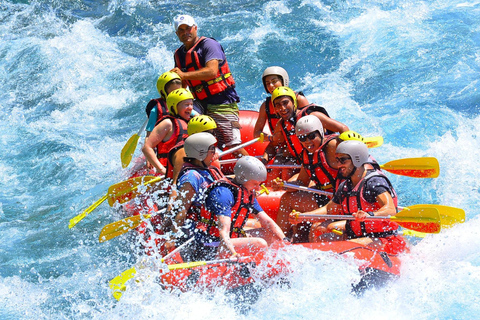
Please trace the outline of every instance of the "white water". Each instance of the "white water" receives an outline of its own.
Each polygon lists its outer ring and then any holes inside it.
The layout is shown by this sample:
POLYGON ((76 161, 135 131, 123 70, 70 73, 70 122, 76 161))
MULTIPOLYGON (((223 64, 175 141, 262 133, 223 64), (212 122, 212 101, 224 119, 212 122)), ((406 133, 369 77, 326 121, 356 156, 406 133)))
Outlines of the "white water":
POLYGON ((475 319, 479 310, 479 197, 479 126, 480 3, 461 1, 410 2, 406 1, 271 1, 253 2, 203 1, 199 4, 151 3, 146 1, 74 2, 31 2, 26 4, 0 1, 0 137, 0 314, 2 319, 129 318, 199 319, 206 318, 292 319, 339 317, 351 313, 355 318, 432 319, 475 319), (308 252, 298 252, 293 263, 299 270, 289 278, 292 287, 288 290, 275 285, 263 291, 261 298, 247 315, 238 314, 225 300, 221 288, 213 298, 197 293, 176 295, 165 292, 151 281, 130 288, 118 303, 111 296, 106 282, 137 261, 127 236, 101 244, 97 240, 100 228, 121 217, 104 203, 72 230, 67 229, 68 221, 102 196, 110 185, 126 178, 120 164, 120 150, 131 135, 137 132, 145 118, 144 108, 149 99, 157 96, 155 86, 156 76, 173 66, 172 53, 179 44, 172 30, 171 21, 176 13, 192 13, 198 20, 201 35, 213 36, 224 46, 236 79, 242 109, 257 109, 265 96, 259 77, 268 65, 282 65, 289 72, 293 89, 304 91, 309 101, 324 105, 331 115, 366 136, 383 135, 385 144, 371 152, 381 162, 408 157, 433 156, 440 161, 441 173, 439 179, 415 179, 390 175, 403 205, 433 203, 463 208, 467 215, 466 223, 416 242, 410 254, 402 257, 402 278, 385 288, 368 292, 359 299, 350 294, 350 283, 358 278, 354 261, 342 261, 328 255, 317 261, 308 252))

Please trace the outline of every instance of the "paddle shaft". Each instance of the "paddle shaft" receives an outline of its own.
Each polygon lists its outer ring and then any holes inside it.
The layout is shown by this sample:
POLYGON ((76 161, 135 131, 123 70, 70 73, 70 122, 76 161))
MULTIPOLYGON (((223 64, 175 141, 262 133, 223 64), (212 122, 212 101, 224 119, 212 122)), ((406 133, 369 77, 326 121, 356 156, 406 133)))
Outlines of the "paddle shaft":
POLYGON ((178 252, 184 248, 196 238, 192 237, 184 243, 169 253, 164 257, 161 260, 161 262, 163 262, 171 257, 178 252))
POLYGON ((244 260, 252 257, 248 256, 245 256, 247 257, 240 257, 232 259, 233 258, 217 259, 219 260, 203 261, 192 262, 182 263, 178 264, 168 265, 168 270, 174 270, 185 269, 203 266, 210 265, 226 263, 240 263, 240 260, 244 260))
POLYGON ((333 193, 331 192, 320 190, 303 186, 296 185, 289 183, 284 182, 282 183, 285 188, 292 189, 296 190, 309 192, 316 193, 321 195, 330 196, 330 197, 333 196, 333 193))
POLYGON ((240 149, 253 144, 257 142, 263 142, 263 135, 261 135, 261 136, 252 140, 239 145, 219 153, 219 158, 223 157, 224 155, 232 153, 240 149))
POLYGON ((147 118, 138 132, 137 135, 140 136, 144 130, 145 130, 149 120, 149 118, 147 118))

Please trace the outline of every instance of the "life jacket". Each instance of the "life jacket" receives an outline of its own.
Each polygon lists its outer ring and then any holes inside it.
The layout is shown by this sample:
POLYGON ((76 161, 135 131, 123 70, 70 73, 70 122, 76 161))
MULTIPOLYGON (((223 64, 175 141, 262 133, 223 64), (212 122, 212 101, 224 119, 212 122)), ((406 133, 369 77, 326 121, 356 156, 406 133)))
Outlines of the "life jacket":
MULTIPOLYGON (((267 121, 270 129, 270 132, 273 133, 276 125, 277 123, 281 118, 275 111, 275 110, 271 96, 266 97, 265 105, 265 109, 267 117, 267 121)), ((303 96, 303 92, 299 92, 295 94, 297 98, 299 94, 303 96)))
POLYGON ((156 122, 158 122, 164 115, 168 115, 169 113, 166 102, 163 98, 156 98, 158 99, 153 99, 147 104, 146 111, 148 117, 150 117, 151 112, 155 105, 157 106, 157 117, 156 122))
POLYGON ((331 135, 324 138, 323 143, 317 151, 312 154, 308 154, 307 150, 303 150, 303 161, 302 163, 304 168, 307 172, 311 180, 315 181, 316 187, 318 189, 331 192, 334 192, 336 186, 335 181, 339 170, 330 166, 326 158, 326 153, 324 149, 328 143, 337 137, 339 135, 331 135))
POLYGON ((166 172, 165 177, 168 178, 173 179, 173 169, 174 171, 173 157, 176 152, 184 147, 184 140, 180 140, 168 153, 167 158, 166 172))
MULTIPOLYGON (((187 82, 193 95, 199 100, 203 100, 214 95, 224 91, 230 87, 235 87, 235 82, 231 73, 226 57, 219 65, 218 72, 214 78, 207 80, 187 80, 187 82)), ((182 71, 186 72, 198 70, 204 67, 201 63, 197 51, 198 45, 208 38, 202 36, 185 54, 185 60, 180 59, 180 55, 185 49, 184 45, 177 49, 174 55, 176 65, 182 69, 182 71)), ((224 52, 223 48, 221 47, 222 51, 224 52)))
POLYGON ((309 104, 309 105, 301 109, 300 112, 296 112, 290 119, 286 121, 280 118, 281 124, 281 129, 288 149, 291 155, 295 157, 297 161, 301 159, 301 154, 303 150, 303 146, 299 140, 295 133, 295 126, 298 119, 315 111, 321 112, 328 116, 327 111, 323 107, 313 104, 309 104))
MULTIPOLYGON (((394 189, 387 177, 379 170, 368 170, 364 178, 350 191, 345 179, 339 186, 338 191, 343 193, 340 198, 342 207, 343 214, 350 214, 362 210, 366 212, 373 212, 379 210, 380 206, 377 202, 371 203, 364 198, 366 182, 373 177, 384 177, 389 186, 389 190, 394 202, 396 208, 398 204, 398 199, 394 189)), ((346 223, 346 228, 345 232, 348 238, 371 237, 375 238, 384 237, 395 234, 398 228, 398 224, 387 219, 380 220, 367 220, 360 222, 353 220, 348 220, 346 223)))
MULTIPOLYGON (((255 198, 254 192, 250 192, 241 185, 235 183, 229 179, 221 179, 209 186, 205 193, 205 199, 208 195, 215 187, 222 186, 228 188, 232 193, 236 202, 231 209, 232 215, 232 219, 230 231, 230 238, 245 237, 245 232, 243 228, 248 219, 249 213, 252 212, 255 198)), ((197 230, 218 238, 220 238, 216 215, 206 209, 204 204, 200 211, 200 216, 196 226, 197 230)))
MULTIPOLYGON (((225 177, 220 169, 214 166, 209 166, 208 168, 200 167, 194 165, 186 161, 183 165, 178 177, 179 178, 191 170, 195 170, 196 171, 207 180, 210 181, 209 185, 220 179, 225 178, 225 177)), ((196 202, 191 202, 190 208, 187 212, 186 219, 189 219, 193 221, 197 221, 199 219, 201 210, 201 205, 198 205, 198 203, 203 203, 205 198, 205 194, 206 188, 200 197, 197 197, 196 202)))
POLYGON ((155 126, 159 125, 163 120, 170 119, 173 126, 173 131, 172 135, 169 140, 164 142, 160 142, 156 147, 157 151, 157 157, 163 166, 167 166, 168 159, 167 161, 169 151, 176 146, 179 142, 183 141, 188 137, 187 126, 187 122, 183 119, 178 117, 174 117, 170 115, 165 115, 159 120, 157 122, 155 126))
MULTIPOLYGON (((320 112, 324 114, 328 117, 330 118, 329 114, 328 113, 324 107, 318 105, 311 103, 313 104, 310 104, 301 109, 301 116, 309 115, 313 112, 320 112)), ((330 135, 335 133, 329 130, 325 130, 325 135, 330 135)))

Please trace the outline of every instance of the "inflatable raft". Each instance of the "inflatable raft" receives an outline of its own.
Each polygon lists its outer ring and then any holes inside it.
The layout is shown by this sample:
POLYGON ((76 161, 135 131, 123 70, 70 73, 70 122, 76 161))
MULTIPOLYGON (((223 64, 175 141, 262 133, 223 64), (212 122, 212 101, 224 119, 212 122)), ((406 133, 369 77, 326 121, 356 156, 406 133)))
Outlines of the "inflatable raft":
MULTIPOLYGON (((354 285, 354 291, 359 292, 371 286, 376 286, 400 275, 400 261, 398 256, 379 251, 348 241, 334 241, 336 242, 291 244, 282 242, 273 244, 268 250, 255 253, 247 252, 239 252, 243 259, 239 261, 229 261, 222 259, 217 263, 204 262, 206 264, 193 264, 183 261, 181 253, 177 253, 165 261, 167 268, 161 269, 158 281, 164 288, 185 291, 194 289, 207 290, 212 290, 220 286, 230 290, 235 290, 246 287, 251 287, 255 282, 272 280, 290 273, 288 258, 276 259, 278 250, 288 250, 288 247, 301 247, 315 250, 333 252, 340 256, 353 257, 359 261, 359 271, 362 276, 361 281, 354 285)), ((261 194, 258 198, 259 203, 267 214, 275 220, 283 191, 275 191, 261 194)), ((240 123, 242 127, 242 141, 249 141, 253 139, 253 130, 258 115, 257 111, 240 111, 240 123)), ((128 213, 132 215, 150 213, 158 208, 147 208, 139 204, 146 203, 146 200, 136 201, 136 205, 130 204, 126 206, 128 213)), ((261 155, 268 144, 258 142, 246 148, 250 155, 261 155)), ((141 166, 143 160, 139 159, 131 176, 134 177, 153 173, 141 166)), ((234 164, 221 167, 226 174, 231 173, 234 164)), ((141 227, 137 229, 144 237, 147 225, 143 223, 141 227)), ((268 126, 264 132, 269 132, 268 126)))

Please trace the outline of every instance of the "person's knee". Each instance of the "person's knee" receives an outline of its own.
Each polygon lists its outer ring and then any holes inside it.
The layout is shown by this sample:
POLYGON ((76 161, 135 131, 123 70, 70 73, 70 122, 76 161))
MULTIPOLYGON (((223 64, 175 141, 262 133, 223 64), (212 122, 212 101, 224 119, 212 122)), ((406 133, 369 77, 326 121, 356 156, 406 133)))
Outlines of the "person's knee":
POLYGON ((266 240, 262 238, 254 238, 255 240, 254 245, 259 248, 264 248, 268 247, 268 244, 266 240))

